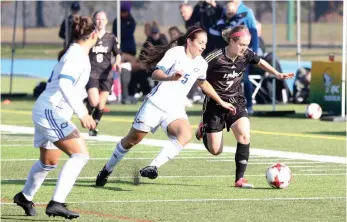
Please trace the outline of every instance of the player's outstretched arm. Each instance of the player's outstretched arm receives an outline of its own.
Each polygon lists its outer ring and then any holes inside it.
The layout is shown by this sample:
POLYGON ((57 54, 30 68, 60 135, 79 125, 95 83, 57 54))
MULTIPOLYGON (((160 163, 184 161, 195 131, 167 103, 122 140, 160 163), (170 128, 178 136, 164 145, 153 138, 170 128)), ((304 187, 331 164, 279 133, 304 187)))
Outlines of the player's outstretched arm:
POLYGON ((281 73, 279 72, 275 69, 268 63, 265 60, 261 59, 260 58, 260 62, 257 65, 264 70, 269 73, 276 76, 276 78, 281 79, 289 79, 294 77, 294 73, 281 73))
POLYGON ((156 69, 152 74, 152 79, 156 81, 175 81, 180 79, 183 75, 183 71, 177 71, 171 75, 167 75, 164 71, 160 69, 156 69))
POLYGON ((214 89, 208 81, 204 80, 198 80, 198 84, 200 88, 204 91, 205 94, 214 100, 219 104, 226 109, 230 110, 234 116, 236 113, 236 108, 230 103, 228 103, 222 100, 214 89))

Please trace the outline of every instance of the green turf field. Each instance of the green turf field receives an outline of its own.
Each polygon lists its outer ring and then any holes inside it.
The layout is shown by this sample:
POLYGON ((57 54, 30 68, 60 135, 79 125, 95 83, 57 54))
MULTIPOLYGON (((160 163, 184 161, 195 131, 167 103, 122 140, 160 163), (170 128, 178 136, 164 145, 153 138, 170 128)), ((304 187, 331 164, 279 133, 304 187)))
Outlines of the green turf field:
MULTIPOLYGON (((277 118, 251 117, 251 155, 247 172, 247 178, 257 189, 245 190, 234 188, 234 153, 226 152, 217 157, 210 155, 207 151, 191 149, 192 145, 188 145, 177 158, 160 168, 157 180, 141 179, 140 185, 133 185, 133 177, 136 171, 150 163, 161 148, 155 144, 167 138, 159 129, 157 134, 147 136, 155 141, 147 141, 147 145, 140 145, 134 148, 119 165, 104 188, 94 188, 94 181, 97 174, 112 153, 115 143, 105 137, 99 137, 101 141, 87 140, 91 159, 82 172, 67 200, 69 208, 81 213, 80 221, 231 221, 235 220, 246 221, 267 221, 271 220, 292 221, 346 221, 346 165, 341 163, 324 162, 315 160, 309 160, 302 154, 311 154, 311 158, 322 154, 334 159, 346 156, 346 128, 344 123, 325 122, 305 119, 303 115, 306 105, 280 105, 278 109, 293 109, 297 112, 296 116, 277 118), (288 189, 280 190, 273 189, 268 186, 265 179, 265 171, 268 166, 278 161, 287 164, 292 170, 293 180, 288 189), (284 151, 281 155, 269 157, 274 151, 284 151), (289 157, 296 151, 295 157, 289 157), (259 155, 259 151, 263 151, 263 155, 259 155)), ((14 195, 22 189, 28 172, 31 166, 38 157, 38 150, 32 148, 33 135, 19 131, 11 131, 7 129, 1 131, 1 199, 2 221, 34 221, 63 220, 59 218, 50 218, 44 214, 45 206, 52 196, 59 171, 67 158, 65 155, 56 170, 52 171, 34 199, 39 213, 37 217, 30 218, 23 216, 22 210, 11 203, 14 195)), ((123 136, 127 133, 134 115, 141 104, 129 106, 109 105, 111 112, 105 114, 99 128, 102 135, 123 136)), ((34 100, 13 100, 10 105, 2 105, 1 114, 1 124, 32 127, 31 118, 31 110, 34 100)), ((200 118, 200 105, 187 109, 193 132, 195 130, 200 118)), ((226 146, 235 147, 235 141, 232 134, 224 133, 226 146)), ((272 106, 255 106, 255 110, 270 110, 272 106)), ((192 139, 192 143, 202 145, 199 141, 192 139)), ((77 118, 73 121, 79 126, 77 118)), ((87 131, 81 128, 82 133, 87 131)))

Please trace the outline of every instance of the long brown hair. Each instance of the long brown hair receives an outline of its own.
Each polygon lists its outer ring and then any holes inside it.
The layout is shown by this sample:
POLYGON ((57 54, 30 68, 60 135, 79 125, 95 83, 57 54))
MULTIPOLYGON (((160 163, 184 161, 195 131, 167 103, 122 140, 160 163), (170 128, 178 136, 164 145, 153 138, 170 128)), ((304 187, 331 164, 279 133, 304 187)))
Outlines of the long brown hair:
POLYGON ((191 39, 192 41, 197 38, 197 34, 201 33, 205 33, 207 32, 200 27, 196 26, 197 27, 192 27, 187 30, 186 34, 181 36, 177 39, 170 42, 168 45, 164 46, 153 46, 153 45, 149 43, 149 47, 143 49, 140 55, 141 61, 141 67, 146 70, 150 71, 152 67, 156 65, 163 57, 165 55, 166 51, 173 47, 178 46, 186 46, 187 40, 187 39, 191 39))
MULTIPOLYGON (((72 30, 71 28, 72 34, 73 41, 86 40, 90 37, 90 35, 95 29, 95 25, 93 20, 91 17, 83 16, 78 16, 78 15, 73 17, 72 30)), ((58 62, 64 54, 65 54, 69 47, 68 45, 67 47, 60 51, 58 55, 58 62)))

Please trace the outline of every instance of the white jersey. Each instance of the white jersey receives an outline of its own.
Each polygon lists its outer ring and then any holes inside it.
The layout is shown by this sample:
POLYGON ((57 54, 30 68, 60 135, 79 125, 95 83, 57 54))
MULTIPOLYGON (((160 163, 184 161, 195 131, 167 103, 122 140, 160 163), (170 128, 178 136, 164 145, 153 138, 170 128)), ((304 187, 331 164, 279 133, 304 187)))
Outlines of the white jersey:
POLYGON ((162 110, 169 113, 175 113, 184 111, 185 109, 184 103, 185 103, 187 94, 188 94, 196 80, 206 80, 206 73, 208 65, 206 61, 200 55, 194 59, 189 58, 186 54, 185 47, 181 46, 177 46, 168 50, 165 54, 161 61, 157 64, 157 68, 163 70, 167 75, 171 75, 177 71, 181 71, 185 72, 181 79, 174 81, 162 81, 155 87, 152 90, 147 96, 150 101, 156 106, 162 110))
POLYGON ((80 117, 87 113, 85 106, 83 104, 83 100, 87 95, 85 87, 89 80, 91 67, 88 54, 85 51, 78 43, 73 43, 68 50, 55 66, 49 79, 46 88, 37 101, 33 110, 33 115, 42 113, 45 109, 51 110, 58 115, 69 120, 74 112, 80 117), (70 91, 62 92, 63 87, 59 79, 70 80, 66 83, 72 84, 72 89, 70 85, 70 91), (66 99, 68 95, 69 99, 66 99))

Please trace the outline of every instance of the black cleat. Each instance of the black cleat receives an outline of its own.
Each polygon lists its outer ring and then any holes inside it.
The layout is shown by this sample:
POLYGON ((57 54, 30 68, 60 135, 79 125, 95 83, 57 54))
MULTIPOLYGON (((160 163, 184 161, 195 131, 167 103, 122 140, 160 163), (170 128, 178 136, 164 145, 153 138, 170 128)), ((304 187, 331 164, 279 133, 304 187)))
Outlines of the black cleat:
POLYGON ((158 171, 156 166, 148 166, 144 168, 139 171, 142 177, 148 177, 149 179, 153 179, 157 178, 158 174, 158 171))
POLYGON ((89 130, 89 136, 97 136, 99 131, 96 129, 92 130, 89 130))
POLYGON ((79 216, 79 214, 69 210, 66 208, 66 204, 65 203, 61 203, 51 200, 47 206, 46 210, 46 214, 50 217, 51 216, 55 217, 56 216, 64 217, 66 219, 71 219, 78 218, 79 216))
POLYGON ((25 212, 27 216, 36 216, 37 214, 34 203, 32 201, 28 201, 25 197, 21 191, 14 196, 14 204, 15 202, 18 206, 22 207, 25 212))
POLYGON ((102 170, 101 170, 97 176, 96 181, 96 186, 102 187, 107 183, 108 177, 112 172, 113 171, 109 172, 106 169, 106 165, 105 165, 102 170))

